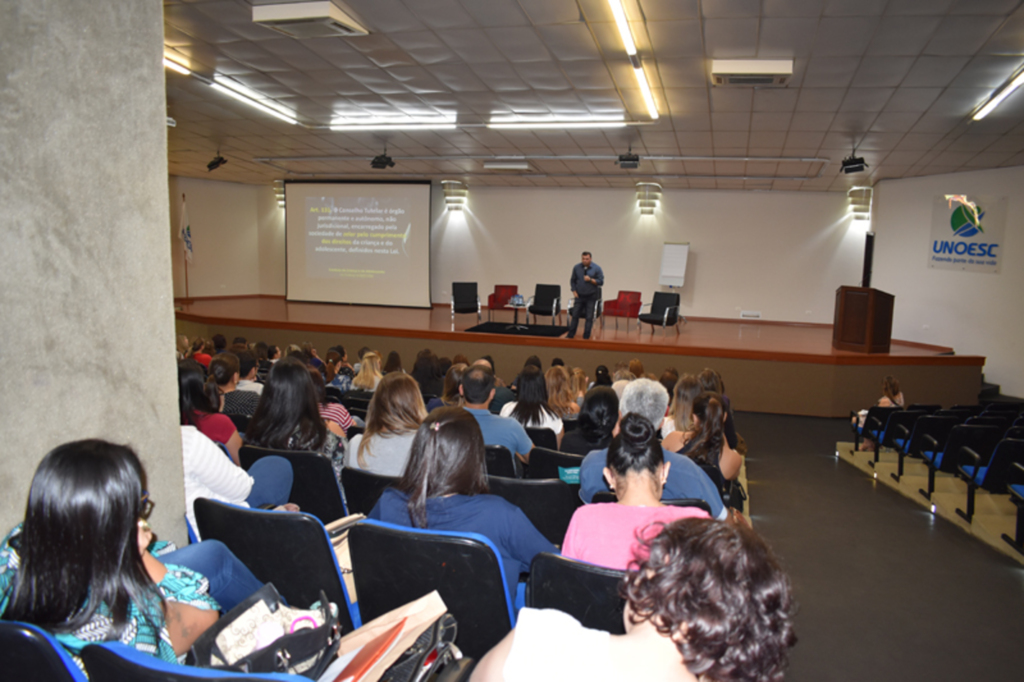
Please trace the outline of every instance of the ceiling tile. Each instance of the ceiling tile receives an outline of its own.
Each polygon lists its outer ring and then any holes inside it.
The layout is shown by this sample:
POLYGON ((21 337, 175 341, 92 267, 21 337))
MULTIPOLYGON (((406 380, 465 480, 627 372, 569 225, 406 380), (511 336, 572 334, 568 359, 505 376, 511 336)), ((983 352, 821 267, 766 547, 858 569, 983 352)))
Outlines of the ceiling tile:
POLYGON ((883 112, 876 118, 871 127, 871 131, 876 132, 906 132, 910 130, 920 117, 920 113, 888 112, 883 112))
POLYGON ((475 21, 457 0, 418 0, 406 4, 408 10, 427 26, 433 29, 444 29, 470 27, 475 25, 475 21))
POLYGON ((504 58, 483 32, 471 29, 455 29, 453 30, 439 31, 438 36, 446 44, 465 62, 470 65, 492 62, 505 62, 504 58))
POLYGON ((1003 85, 1024 63, 1024 59, 1015 55, 982 55, 973 58, 954 80, 950 83, 950 87, 984 87, 994 89, 1003 85))
POLYGON ((750 128, 753 131, 786 131, 790 128, 793 115, 787 112, 756 112, 752 114, 750 128))
POLYGON ((796 112, 837 112, 846 92, 843 88, 805 88, 801 89, 796 108, 796 112))
POLYGON ((929 42, 942 21, 941 17, 919 16, 912 17, 886 17, 880 24, 865 54, 876 56, 917 56, 929 42))
POLYGON ((864 57, 851 83, 852 87, 891 87, 898 86, 910 69, 915 61, 913 57, 864 57))
POLYGON ((758 18, 736 18, 732 19, 709 19, 704 22, 705 53, 709 58, 722 59, 752 58, 756 56, 758 25, 758 18))
POLYGON ((902 85, 906 87, 946 87, 968 63, 968 57, 920 56, 909 72, 902 85))
POLYGON ((1003 21, 1003 17, 981 16, 957 16, 944 19, 939 28, 924 50, 925 54, 950 56, 955 55, 972 55, 980 49, 1003 21))
POLYGON ((890 0, 884 13, 889 16, 894 16, 909 15, 913 16, 928 15, 938 15, 945 14, 952 5, 955 0, 890 0))
POLYGON ((826 7, 824 12, 826 16, 877 16, 882 14, 883 10, 886 6, 888 0, 828 0, 826 7))
POLYGON ((537 25, 570 23, 579 21, 580 17, 579 9, 576 4, 575 0, 518 0, 521 7, 533 24, 537 25))
POLYGON ((488 28, 484 32, 492 44, 511 62, 518 62, 551 61, 551 56, 535 30, 530 27, 488 28))
POLYGON ((826 17, 820 21, 817 32, 813 52, 815 56, 861 56, 871 41, 879 22, 878 18, 870 17, 844 17, 840 18, 826 17))
POLYGON ((429 72, 452 91, 459 92, 488 91, 489 87, 465 64, 442 64, 426 67, 429 72))
POLYGON ((1020 3, 1016 0, 956 0, 949 10, 950 14, 959 15, 1004 15, 1019 7, 1020 3))
POLYGON ((749 142, 751 148, 779 148, 783 147, 786 141, 786 133, 782 131, 769 131, 765 130, 759 131, 755 130, 750 133, 749 142))
POLYGON ((711 88, 710 92, 711 112, 750 112, 752 107, 753 89, 743 88, 711 88))
POLYGON ((521 26, 528 25, 529 21, 517 3, 512 0, 459 0, 467 12, 480 26, 487 27, 512 26, 521 26))
POLYGON ((858 146, 858 151, 891 151, 900 141, 904 135, 903 133, 891 133, 869 132, 860 139, 858 146))
POLYGON ((644 15, 648 21, 658 21, 682 19, 698 19, 700 15, 699 0, 641 0, 644 15))
POLYGON ((895 88, 849 88, 840 108, 842 112, 876 112, 881 111, 895 90, 895 88))
POLYGON ((427 27, 399 0, 346 0, 347 4, 372 32, 384 33, 421 30, 427 27))
POLYGON ((584 23, 545 26, 539 27, 538 30, 547 47, 556 58, 563 61, 571 61, 582 60, 595 61, 602 58, 593 37, 584 23))
POLYGON ((720 132, 716 131, 712 133, 713 142, 717 153, 730 153, 728 152, 719 152, 724 149, 741 148, 745 150, 749 134, 745 131, 729 132, 720 132))
MULTIPOLYGON (((703 57, 705 52, 702 39, 700 22, 693 20, 682 20, 678 21, 662 21, 647 23, 647 33, 650 38, 651 46, 658 59, 668 59, 684 57, 703 57)), ((622 51, 621 42, 616 31, 616 50, 622 51)), ((750 44, 754 44, 753 39, 750 44)))
POLYGON ((702 0, 701 7, 704 17, 714 18, 757 17, 760 13, 760 0, 702 0))
POLYGON ((706 87, 709 81, 705 68, 705 62, 702 58, 679 59, 659 59, 657 65, 659 74, 663 87, 668 88, 695 87, 706 87))
POLYGON ((763 16, 794 17, 820 17, 824 11, 826 0, 763 0, 763 16))
POLYGON ((751 117, 750 113, 711 113, 712 126, 712 130, 716 132, 727 131, 748 131, 751 117))
POLYGON ((397 33, 390 36, 395 45, 404 51, 414 60, 420 64, 425 65, 456 61, 457 57, 454 52, 443 43, 435 33, 427 31, 418 31, 420 32, 397 33))
POLYGON ((810 18, 766 17, 761 20, 757 57, 763 59, 774 59, 810 55, 813 47, 818 24, 818 18, 810 18))
POLYGON ((834 113, 802 112, 798 112, 793 115, 791 125, 791 129, 799 131, 828 131, 834 117, 834 113))
POLYGON ((804 88, 814 88, 837 87, 844 88, 850 85, 860 63, 860 59, 855 57, 824 57, 814 56, 808 64, 803 81, 804 88))
POLYGON ((504 92, 528 90, 529 88, 516 73, 512 66, 506 62, 496 63, 474 63, 470 62, 470 66, 480 79, 492 90, 496 92, 504 92))
POLYGON ((884 108, 885 112, 920 113, 927 110, 942 92, 942 88, 899 87, 884 108))
POLYGON ((599 61, 572 61, 560 63, 561 69, 573 87, 582 90, 607 90, 614 89, 614 83, 604 63, 599 61))

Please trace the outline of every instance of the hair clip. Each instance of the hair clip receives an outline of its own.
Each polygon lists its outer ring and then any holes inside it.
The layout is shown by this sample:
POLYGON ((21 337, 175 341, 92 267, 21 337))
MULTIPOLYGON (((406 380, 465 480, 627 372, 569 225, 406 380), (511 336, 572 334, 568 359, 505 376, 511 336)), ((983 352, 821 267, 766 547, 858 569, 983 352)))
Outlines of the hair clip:
POLYGON ((441 426, 440 422, 435 422, 429 426, 436 432, 434 433, 439 432, 441 426))

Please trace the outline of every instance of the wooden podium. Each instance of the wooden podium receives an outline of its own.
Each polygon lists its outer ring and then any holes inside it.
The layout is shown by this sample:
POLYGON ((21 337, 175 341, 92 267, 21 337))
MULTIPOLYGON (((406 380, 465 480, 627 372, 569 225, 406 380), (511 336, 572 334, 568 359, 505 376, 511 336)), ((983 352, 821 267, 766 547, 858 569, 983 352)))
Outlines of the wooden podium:
POLYGON ((890 349, 894 296, 874 288, 841 286, 836 293, 832 346, 836 349, 864 353, 887 353, 890 349))

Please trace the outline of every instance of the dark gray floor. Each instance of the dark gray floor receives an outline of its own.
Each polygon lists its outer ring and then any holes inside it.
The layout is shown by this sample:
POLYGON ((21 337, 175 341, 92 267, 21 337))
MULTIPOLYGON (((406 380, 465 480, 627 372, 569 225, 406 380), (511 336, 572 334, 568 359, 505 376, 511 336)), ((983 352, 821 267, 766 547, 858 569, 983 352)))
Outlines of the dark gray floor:
POLYGON ((1024 680, 1024 567, 994 550, 834 457, 835 442, 850 439, 848 421, 740 412, 735 423, 749 445, 747 469, 755 528, 769 541, 789 571, 800 606, 795 625, 800 641, 792 652, 789 682, 893 680, 959 681, 974 679, 1024 680))

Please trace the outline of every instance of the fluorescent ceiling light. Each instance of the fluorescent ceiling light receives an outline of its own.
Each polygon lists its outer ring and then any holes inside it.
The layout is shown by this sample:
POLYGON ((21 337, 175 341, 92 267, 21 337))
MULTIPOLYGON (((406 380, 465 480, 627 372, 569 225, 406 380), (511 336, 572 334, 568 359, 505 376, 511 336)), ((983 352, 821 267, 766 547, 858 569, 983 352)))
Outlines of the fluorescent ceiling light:
POLYGON ((191 75, 191 71, 184 66, 165 57, 163 59, 163 65, 167 68, 186 76, 191 75))
POLYGON ((634 69, 634 73, 650 117, 654 119, 659 119, 659 113, 648 81, 637 53, 636 47, 629 26, 621 0, 607 0, 615 18, 616 24, 626 52, 634 69))
POLYGON ((550 115, 540 116, 499 115, 494 117, 486 124, 488 128, 501 129, 550 129, 613 128, 623 127, 628 124, 620 118, 604 117, 600 118, 582 117, 575 117, 560 119, 550 115))
POLYGON ((1024 83, 1024 71, 1023 71, 998 93, 973 116, 973 120, 978 121, 983 119, 997 107, 1011 94, 1024 83))
POLYGON ((380 116, 354 117, 337 117, 331 123, 329 128, 333 131, 386 130, 428 130, 433 129, 448 130, 456 128, 456 116, 452 115, 442 116, 380 116))
POLYGON ((275 108, 271 109, 269 105, 258 101, 252 97, 239 91, 239 89, 253 91, 234 82, 233 87, 227 85, 228 82, 221 78, 214 76, 214 82, 210 83, 210 87, 217 91, 244 102, 264 113, 293 125, 299 124, 292 114, 284 110, 280 111, 275 107, 279 104, 274 103, 275 108))
POLYGON ((234 81, 215 74, 214 82, 209 84, 212 88, 258 109, 263 112, 292 124, 297 124, 298 122, 293 113, 275 102, 268 100, 260 94, 234 81))
POLYGON ((495 161, 485 162, 483 165, 485 169, 496 170, 530 170, 529 162, 521 161, 505 160, 507 161, 495 161))

